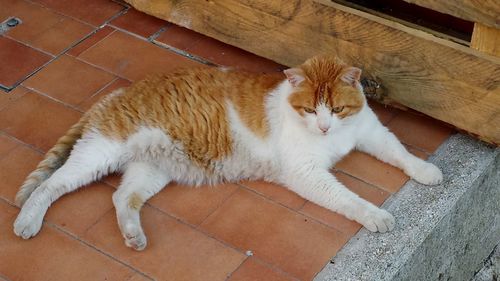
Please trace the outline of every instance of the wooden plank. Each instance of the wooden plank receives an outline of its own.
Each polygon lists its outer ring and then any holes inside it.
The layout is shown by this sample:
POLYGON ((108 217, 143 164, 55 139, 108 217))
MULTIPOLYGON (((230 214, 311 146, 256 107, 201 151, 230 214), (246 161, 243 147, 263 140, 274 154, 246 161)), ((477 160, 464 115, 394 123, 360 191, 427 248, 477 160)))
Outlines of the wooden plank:
POLYGON ((473 0, 404 0, 404 1, 447 14, 460 18, 474 22, 478 22, 491 27, 500 28, 500 1, 496 0, 479 0, 481 1, 473 0))
POLYGON ((394 101, 454 125, 459 128, 480 136, 485 141, 500 144, 500 59, 412 28, 327 1, 322 4, 306 0, 249 0, 245 1, 229 0, 206 1, 196 0, 128 0, 138 9, 276 61, 290 66, 299 64, 309 57, 321 53, 335 53, 348 63, 363 68, 366 76, 381 81, 386 95, 385 101, 394 101))
POLYGON ((483 52, 500 57, 500 30, 495 28, 489 27, 479 23, 476 23, 474 27, 471 43, 471 47, 482 52, 483 52))

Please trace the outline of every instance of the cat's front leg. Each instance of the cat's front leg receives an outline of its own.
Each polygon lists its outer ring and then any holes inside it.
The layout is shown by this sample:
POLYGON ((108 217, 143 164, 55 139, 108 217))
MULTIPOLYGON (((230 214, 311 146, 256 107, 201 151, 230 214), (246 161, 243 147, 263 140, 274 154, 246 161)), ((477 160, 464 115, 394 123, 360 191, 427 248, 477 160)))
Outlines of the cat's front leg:
POLYGON ((348 189, 333 176, 329 171, 318 168, 308 168, 303 166, 286 175, 282 181, 290 189, 306 199, 316 204, 341 214, 352 220, 355 220, 371 231, 384 233, 393 229, 395 224, 395 218, 388 212, 359 197, 359 196, 348 189))
POLYGON ((361 133, 356 145, 356 149, 367 153, 384 162, 388 163, 401 169, 409 176, 416 181, 426 185, 433 185, 441 183, 443 179, 442 171, 436 166, 419 158, 408 152, 392 132, 391 132, 377 120, 377 122, 373 122, 368 130, 367 128, 361 133))

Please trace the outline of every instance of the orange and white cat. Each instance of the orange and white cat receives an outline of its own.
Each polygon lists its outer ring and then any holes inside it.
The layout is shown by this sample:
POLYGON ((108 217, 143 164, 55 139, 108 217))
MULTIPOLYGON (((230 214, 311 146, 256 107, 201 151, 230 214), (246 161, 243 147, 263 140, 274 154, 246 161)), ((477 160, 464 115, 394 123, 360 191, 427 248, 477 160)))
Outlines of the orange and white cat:
POLYGON ((353 149, 361 150, 402 169, 411 177, 424 184, 436 184, 442 181, 442 173, 437 167, 410 154, 389 130, 382 125, 367 104, 359 81, 361 70, 344 64, 335 57, 321 56, 311 58, 298 67, 285 70, 284 74, 266 75, 244 73, 217 68, 187 69, 168 74, 152 76, 123 89, 116 90, 91 108, 46 155, 35 171, 30 174, 15 198, 22 209, 14 224, 14 233, 26 239, 38 234, 48 207, 61 196, 112 172, 123 172, 123 180, 113 196, 119 226, 126 245, 140 251, 146 247, 146 239, 140 223, 140 211, 142 204, 172 181, 190 185, 211 184, 225 181, 236 182, 245 179, 262 179, 284 185, 306 199, 359 222, 371 231, 387 232, 394 227, 395 221, 391 214, 362 199, 339 182, 329 170, 332 165, 353 149))

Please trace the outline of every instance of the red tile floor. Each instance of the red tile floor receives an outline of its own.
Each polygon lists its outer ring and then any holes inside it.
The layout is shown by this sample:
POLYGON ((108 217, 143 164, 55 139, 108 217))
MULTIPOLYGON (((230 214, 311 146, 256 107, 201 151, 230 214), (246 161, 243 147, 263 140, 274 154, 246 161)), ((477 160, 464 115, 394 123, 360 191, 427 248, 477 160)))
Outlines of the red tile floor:
MULTIPOLYGON (((276 72, 285 68, 281 65, 161 20, 148 16, 120 3, 107 0, 76 0, 68 1, 46 0, 0 0, 0 22, 14 15, 23 22, 0 36, 0 128, 0 280, 297 280, 310 280, 360 228, 358 224, 309 202, 279 186, 263 182, 245 182, 193 189, 172 184, 151 200, 144 208, 142 217, 149 244, 145 251, 137 252, 125 247, 116 223, 111 196, 119 180, 119 176, 112 176, 64 197, 53 205, 38 236, 25 242, 13 235, 12 224, 19 210, 12 201, 21 182, 58 138, 98 99, 115 88, 125 86, 149 73, 202 64, 221 65, 257 72, 276 72)), ((333 169, 338 178, 356 193, 378 205, 398 190, 409 178, 401 171, 362 153, 353 152, 333 169)), ((418 157, 427 158, 453 131, 438 122, 424 116, 372 104, 380 118, 418 157)))

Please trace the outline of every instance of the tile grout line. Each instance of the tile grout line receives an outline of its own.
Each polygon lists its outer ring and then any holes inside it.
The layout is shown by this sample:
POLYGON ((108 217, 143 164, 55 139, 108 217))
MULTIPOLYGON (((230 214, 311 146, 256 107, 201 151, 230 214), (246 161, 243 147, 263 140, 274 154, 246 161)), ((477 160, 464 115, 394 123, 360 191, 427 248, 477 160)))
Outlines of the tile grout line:
POLYGON ((203 229, 200 229, 196 226, 179 218, 174 215, 164 211, 155 206, 150 204, 151 203, 146 203, 143 205, 146 205, 150 207, 156 211, 169 217, 175 220, 180 223, 189 227, 196 232, 197 232, 216 241, 222 245, 246 256, 245 252, 226 242, 215 237, 215 236, 211 235, 207 232, 203 231, 203 229))
POLYGON ((104 89, 108 87, 120 79, 120 77, 116 76, 113 79, 102 87, 98 89, 95 93, 88 97, 83 100, 76 105, 76 108, 79 112, 84 113, 89 110, 84 110, 80 108, 81 105, 86 102, 90 100, 98 95, 102 92, 104 91, 104 89))
MULTIPOLYGON (((349 173, 341 169, 335 169, 335 171, 343 174, 349 177, 362 182, 376 189, 377 190, 387 193, 390 195, 391 195, 398 192, 393 192, 387 190, 372 183, 368 182, 349 173)), ((405 185, 407 181, 411 179, 405 174, 409 179, 402 184, 399 188, 398 191, 399 191, 400 188, 405 185)))
MULTIPOLYGON (((4 105, 2 106, 0 106, 0 112, 2 111, 9 106, 14 102, 15 102, 19 99, 23 97, 29 90, 24 87, 23 88, 27 90, 22 93, 17 95, 19 95, 20 96, 15 99, 16 100, 11 100, 4 105)), ((10 92, 6 92, 7 95, 10 92)))
POLYGON ((156 40, 160 35, 166 31, 171 28, 172 23, 165 21, 166 23, 166 25, 161 27, 161 28, 154 33, 148 37, 148 41, 152 42, 156 40))
POLYGON ((234 270, 227 274, 226 279, 225 277, 224 281, 229 281, 230 277, 231 279, 232 274, 236 272, 239 268, 243 266, 243 264, 251 257, 247 255, 246 255, 245 259, 242 260, 242 261, 234 270))
POLYGON ((26 47, 30 48, 42 53, 51 57, 55 57, 58 55, 55 55, 35 46, 32 45, 26 42, 21 41, 16 38, 14 38, 10 36, 7 34, 3 34, 2 36, 9 39, 14 41, 25 46, 26 47))
MULTIPOLYGON (((106 21, 100 26, 96 27, 92 26, 93 30, 89 33, 79 40, 75 41, 74 43, 62 50, 59 54, 55 55, 51 54, 52 58, 44 64, 31 73, 19 80, 10 88, 9 92, 40 71, 48 65, 57 59, 64 55, 70 50, 82 42, 86 40, 99 31, 111 21, 125 13, 130 8, 125 8, 115 15, 106 21)), ((31 46, 24 44, 26 46, 33 48, 31 46)), ((23 42, 18 42, 21 43, 23 42)))
POLYGON ((54 102, 58 103, 68 108, 78 112, 78 113, 82 114, 83 112, 76 107, 72 105, 68 104, 53 97, 49 95, 34 88, 24 85, 22 86, 24 86, 35 94, 45 97, 49 99, 54 102))
POLYGON ((196 226, 197 230, 208 218, 209 217, 218 210, 221 206, 225 204, 227 200, 228 200, 238 191, 239 187, 237 186, 234 191, 229 194, 216 208, 202 219, 202 221, 196 226))
MULTIPOLYGON (((308 202, 310 201, 306 200, 301 208, 296 210, 273 200, 258 192, 252 189, 238 183, 238 185, 239 185, 246 190, 255 194, 276 205, 278 205, 287 209, 293 212, 294 213, 301 215, 327 228, 335 230, 339 232, 343 235, 346 236, 350 236, 350 234, 344 232, 340 229, 336 227, 327 224, 307 214, 302 212, 302 209, 304 205, 308 202)), ((330 211, 333 212, 335 211, 330 211)))
MULTIPOLYGON (((86 228, 83 230, 82 235, 82 236, 86 235, 88 231, 102 220, 105 216, 106 215, 114 209, 115 209, 114 204, 112 204, 112 207, 108 210, 107 210, 99 217, 92 223, 86 228)), ((85 188, 87 186, 83 186, 77 189, 85 188)), ((108 184, 101 182, 100 182, 98 183, 102 183, 106 185, 108 184)), ((95 183, 97 183, 96 181, 95 183)))
MULTIPOLYGON (((90 46, 86 49, 76 56, 74 56, 68 53, 68 55, 74 57, 75 59, 79 59, 80 56, 89 50, 93 48, 102 41, 104 40, 116 32, 117 32, 117 30, 113 28, 109 27, 114 30, 111 31, 111 32, 102 38, 94 44, 90 46)), ((107 25, 103 25, 105 26, 99 27, 94 34, 103 29, 107 26, 110 27, 107 25)), ((95 66, 81 59, 79 60, 95 67, 97 66, 95 66)), ((78 43, 75 47, 77 47, 78 44, 86 40, 82 40, 82 41, 78 43)), ((108 71, 106 71, 109 73, 112 73, 108 71)), ((104 68, 99 68, 102 69, 104 68)), ((71 49, 73 49, 72 47, 71 49)))
MULTIPOLYGON (((65 14, 62 12, 55 10, 52 8, 36 2, 33 2, 33 0, 24 0, 30 3, 45 9, 49 10, 54 13, 61 16, 71 19, 80 23, 84 24, 93 28, 98 28, 100 27, 89 22, 85 22, 84 20, 77 18, 71 15, 65 14)), ((124 10, 130 8, 118 2, 114 1, 111 1, 121 6, 122 8, 121 10, 116 13, 118 14, 124 10)), ((116 14, 112 16, 109 18, 113 18, 116 14)))
POLYGON ((264 260, 263 260, 260 258, 253 256, 253 258, 257 260, 257 261, 266 265, 272 269, 279 272, 280 273, 294 280, 299 281, 301 280, 299 279, 290 273, 273 264, 269 263, 264 260))
POLYGON ((285 186, 284 185, 273 182, 262 180, 263 181, 267 183, 277 184, 278 186, 282 187, 296 195, 303 199, 304 199, 304 201, 301 205, 301 206, 296 209, 293 208, 285 204, 272 199, 266 194, 248 186, 240 182, 236 183, 237 184, 247 190, 257 194, 270 200, 291 210, 296 211, 300 210, 308 201, 308 200, 294 192, 285 186))
MULTIPOLYGON (((196 231, 216 241, 229 248, 231 248, 238 252, 239 252, 245 256, 245 258, 242 262, 225 280, 229 280, 227 279, 250 257, 245 252, 249 250, 244 250, 240 249, 235 246, 230 244, 225 241, 221 240, 217 237, 214 236, 200 227, 202 223, 197 226, 192 225, 180 219, 176 219, 181 223, 193 228, 196 231)), ((293 276, 292 274, 287 272, 275 265, 256 257, 252 255, 255 258, 267 265, 273 268, 279 269, 280 272, 286 273, 286 275, 291 276, 298 281, 297 277, 293 276)), ((164 211, 146 203, 151 207, 164 214, 173 218, 177 218, 164 211)), ((239 190, 237 188, 215 211, 210 214, 211 215, 227 201, 231 197, 239 190)))
MULTIPOLYGON (((285 208, 296 214, 301 215, 308 218, 317 223, 329 229, 331 229, 335 230, 339 232, 343 235, 346 236, 350 236, 350 234, 345 233, 341 230, 335 227, 329 225, 320 221, 317 219, 306 214, 301 212, 301 208, 296 210, 273 200, 261 194, 256 191, 238 183, 242 188, 259 196, 263 198, 271 203, 285 208)), ((307 199, 305 203, 309 202, 308 201, 307 199)))
MULTIPOLYGON (((47 153, 41 149, 31 144, 25 142, 19 139, 7 132, 3 130, 0 130, 4 135, 14 140, 20 144, 29 148, 37 152, 42 155, 44 155, 47 153)), ((9 151, 8 154, 10 153, 9 151)))
POLYGON ((0 280, 5 281, 10 281, 12 280, 7 277, 7 276, 0 272, 0 280))
MULTIPOLYGON (((334 168, 331 170, 338 172, 340 172, 344 174, 354 178, 364 183, 374 187, 378 189, 382 190, 392 195, 393 194, 398 192, 399 190, 395 192, 394 192, 384 189, 384 187, 369 182, 365 180, 360 178, 353 175, 347 171, 346 171, 342 169, 334 168)), ((407 175, 405 173, 405 175, 408 179, 398 188, 400 188, 410 180, 412 179, 407 175)))
POLYGON ((221 65, 219 65, 203 58, 192 54, 187 51, 181 50, 164 43, 156 40, 152 40, 154 41, 148 41, 150 42, 154 45, 155 45, 163 49, 165 49, 176 54, 194 61, 201 63, 205 65, 217 67, 221 65))
MULTIPOLYGON (((117 73, 112 70, 104 68, 103 66, 97 65, 91 62, 87 61, 83 59, 78 56, 79 57, 75 57, 75 59, 81 62, 85 63, 94 67, 98 69, 114 75, 125 80, 132 82, 134 82, 134 81, 127 77, 125 77, 121 74, 117 73)), ((84 51, 86 52, 88 49, 84 51)), ((93 47, 96 45, 92 46, 93 47)))
POLYGON ((146 274, 140 271, 134 267, 117 258, 106 252, 96 247, 90 243, 84 240, 70 232, 51 222, 49 222, 44 219, 44 223, 48 226, 61 232, 73 239, 88 247, 89 248, 93 249, 96 251, 121 264, 135 272, 151 280, 155 279, 146 274))
MULTIPOLYGON (((134 38, 139 39, 143 41, 151 43, 150 38, 152 35, 148 37, 145 37, 141 35, 137 34, 133 32, 117 26, 112 24, 113 23, 109 23, 108 26, 119 31, 131 36, 136 37, 134 38)), ((160 28, 159 31, 163 29, 161 28, 160 28)))

